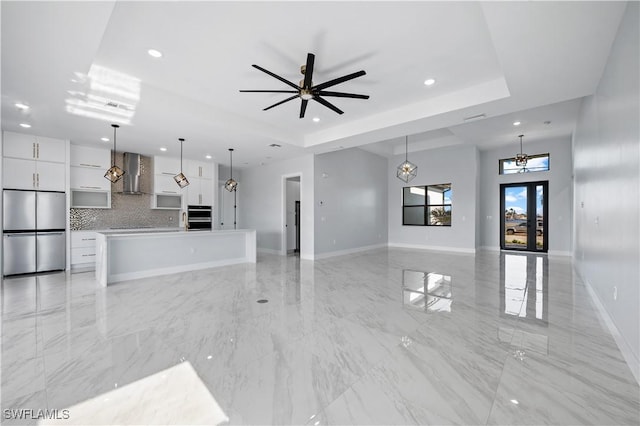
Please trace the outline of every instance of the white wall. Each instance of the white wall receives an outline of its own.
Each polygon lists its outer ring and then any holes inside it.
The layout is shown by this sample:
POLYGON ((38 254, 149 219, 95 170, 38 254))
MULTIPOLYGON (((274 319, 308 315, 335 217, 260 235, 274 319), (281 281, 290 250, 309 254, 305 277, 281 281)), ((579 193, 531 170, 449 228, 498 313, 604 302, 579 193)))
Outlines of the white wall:
POLYGON ((295 211, 295 202, 300 200, 300 182, 287 179, 286 184, 286 215, 287 247, 286 246, 287 251, 294 250, 296 246, 296 234, 295 211))
POLYGON ((405 160, 405 155, 394 156, 389 160, 387 173, 388 189, 389 245, 397 246, 440 249, 454 251, 475 252, 476 244, 476 205, 478 172, 477 165, 477 150, 476 146, 459 145, 451 147, 409 153, 409 160, 418 166, 418 176, 407 184, 396 177, 397 166, 405 160), (452 227, 420 226, 402 226, 402 187, 410 186, 437 184, 452 183, 452 227))
POLYGON ((313 207, 314 193, 314 155, 305 156, 247 169, 242 169, 242 180, 238 180, 238 195, 242 208, 238 210, 241 228, 257 229, 257 246, 259 250, 284 254, 284 244, 286 234, 284 224, 285 207, 284 203, 286 186, 285 178, 289 176, 300 175, 301 227, 301 258, 313 259, 314 249, 314 211, 313 207))
POLYGON ((639 279, 640 246, 639 171, 640 167, 639 92, 639 66, 640 36, 639 25, 640 5, 636 2, 629 2, 606 67, 595 94, 583 101, 573 142, 575 185, 575 243, 574 258, 578 271, 596 295, 597 305, 602 308, 619 333, 617 342, 638 380, 640 352, 639 279), (617 288, 617 299, 613 294, 617 288))
POLYGON ((377 245, 387 245, 387 159, 372 153, 356 148, 352 148, 315 156, 315 254, 322 257, 331 254, 342 254, 377 245))
POLYGON ((511 158, 520 151, 519 141, 515 136, 513 145, 480 152, 480 208, 479 212, 480 246, 496 250, 500 249, 500 183, 531 182, 549 180, 548 192, 549 215, 547 219, 548 233, 548 254, 571 255, 572 200, 572 173, 571 142, 570 137, 527 143, 526 134, 523 140, 523 151, 530 155, 549 153, 550 157, 550 170, 546 172, 535 172, 520 174, 498 175, 499 159, 511 158))

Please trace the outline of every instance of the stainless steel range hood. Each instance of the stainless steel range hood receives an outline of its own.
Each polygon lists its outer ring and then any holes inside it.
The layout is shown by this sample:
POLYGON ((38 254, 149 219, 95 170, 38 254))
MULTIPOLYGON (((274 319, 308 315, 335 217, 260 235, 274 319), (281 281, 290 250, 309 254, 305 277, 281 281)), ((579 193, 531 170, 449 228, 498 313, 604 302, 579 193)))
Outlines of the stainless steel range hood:
POLYGON ((137 195, 142 193, 140 189, 141 169, 141 155, 139 154, 125 152, 123 156, 124 161, 123 168, 125 172, 123 179, 123 194, 133 194, 137 195))

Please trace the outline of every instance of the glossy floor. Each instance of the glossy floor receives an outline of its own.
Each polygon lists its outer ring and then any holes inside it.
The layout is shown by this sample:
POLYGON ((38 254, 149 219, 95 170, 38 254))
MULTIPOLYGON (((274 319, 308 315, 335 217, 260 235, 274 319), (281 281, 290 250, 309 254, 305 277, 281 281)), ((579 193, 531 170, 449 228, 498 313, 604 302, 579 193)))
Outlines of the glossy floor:
MULTIPOLYGON (((534 255, 479 252, 476 256, 393 248, 309 262, 292 257, 260 255, 257 264, 238 265, 120 283, 105 289, 97 288, 91 273, 48 275, 2 281, 2 409, 62 409, 142 379, 187 360, 233 424, 639 424, 639 388, 605 326, 601 323, 583 283, 573 274, 570 260, 534 255)), ((5 424, 19 423, 2 417, 5 424)))

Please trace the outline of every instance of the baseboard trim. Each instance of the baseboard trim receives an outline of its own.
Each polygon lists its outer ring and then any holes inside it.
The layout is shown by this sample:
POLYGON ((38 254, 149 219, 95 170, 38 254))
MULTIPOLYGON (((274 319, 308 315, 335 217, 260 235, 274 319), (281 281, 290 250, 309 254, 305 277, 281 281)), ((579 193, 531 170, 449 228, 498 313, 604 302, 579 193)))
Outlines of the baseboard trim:
POLYGON ((572 252, 568 251, 548 250, 547 254, 548 256, 567 257, 571 257, 573 256, 572 252))
MULTIPOLYGON (((588 292, 602 320, 603 320, 613 337, 626 362, 635 378, 637 383, 640 384, 640 360, 636 356, 629 345, 616 326, 613 320, 605 308, 599 297, 587 279, 586 280, 582 274, 580 274, 584 282, 588 292)), ((575 267, 573 268, 579 273, 575 267)))
POLYGON ((393 243, 388 243, 388 247, 402 248, 419 249, 423 250, 442 251, 459 253, 472 254, 476 254, 476 249, 457 248, 455 247, 441 246, 419 245, 415 244, 393 243))
POLYGON ((379 244, 348 249, 329 252, 317 254, 314 255, 314 260, 324 259, 332 257, 345 255, 352 254, 375 249, 383 248, 387 247, 387 243, 382 243, 384 244, 379 244))
POLYGON ((499 246, 483 246, 479 247, 479 250, 484 250, 489 251, 500 252, 501 250, 499 246))
POLYGON ((268 254, 280 255, 282 254, 280 250, 269 249, 265 248, 257 248, 257 252, 259 253, 268 254))

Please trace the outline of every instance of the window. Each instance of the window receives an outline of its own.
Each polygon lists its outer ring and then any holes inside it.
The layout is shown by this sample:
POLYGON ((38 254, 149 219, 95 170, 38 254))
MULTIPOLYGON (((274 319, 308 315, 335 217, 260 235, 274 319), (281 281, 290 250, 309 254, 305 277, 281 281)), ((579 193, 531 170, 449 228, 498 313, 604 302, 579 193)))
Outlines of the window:
POLYGON ((442 184, 422 186, 403 187, 403 225, 418 226, 451 226, 451 218, 452 194, 451 183, 446 184, 442 184))
POLYGON ((545 154, 541 154, 529 156, 526 167, 516 166, 515 162, 515 158, 503 159, 499 160, 499 174, 502 175, 543 171, 549 171, 549 153, 545 154))

